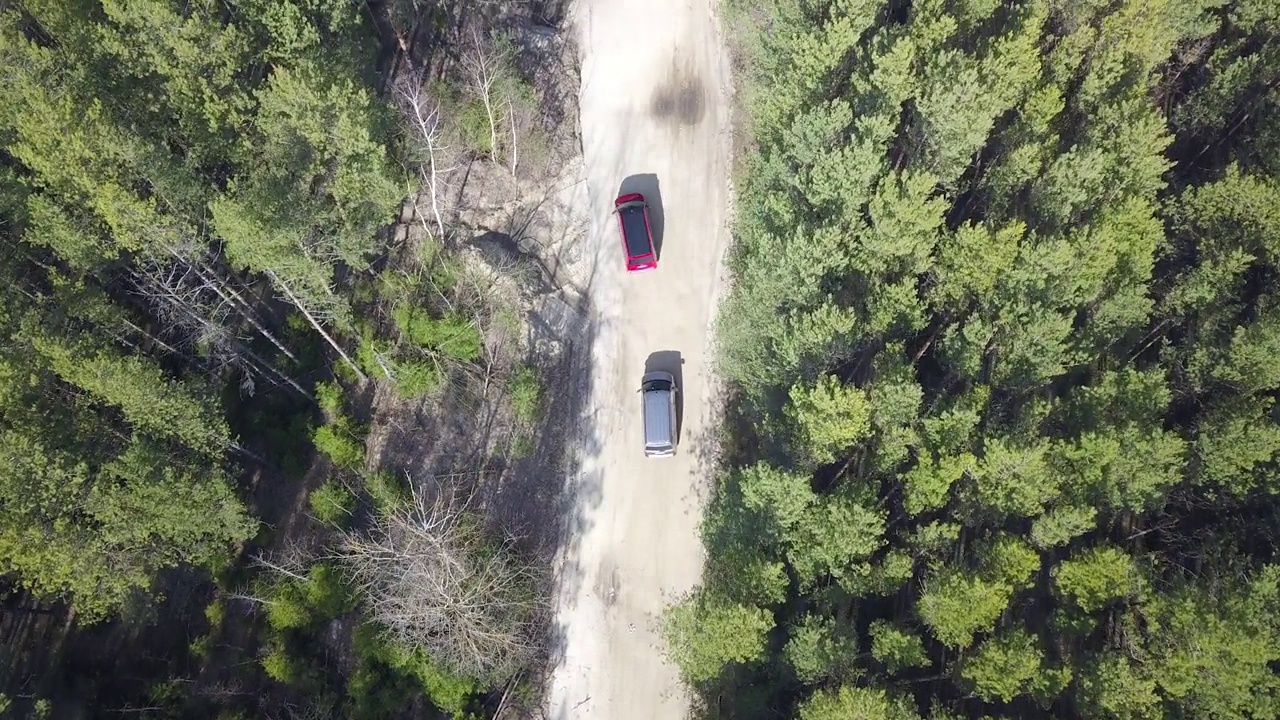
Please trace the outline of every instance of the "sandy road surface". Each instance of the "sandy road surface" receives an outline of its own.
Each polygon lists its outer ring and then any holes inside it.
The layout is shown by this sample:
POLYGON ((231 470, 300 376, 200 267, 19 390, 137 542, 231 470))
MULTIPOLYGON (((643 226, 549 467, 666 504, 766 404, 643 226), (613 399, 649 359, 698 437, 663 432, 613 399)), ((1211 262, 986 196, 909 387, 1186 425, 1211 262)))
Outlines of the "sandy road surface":
POLYGON ((578 0, 575 23, 582 60, 580 111, 590 216, 589 243, 596 260, 590 290, 596 323, 592 385, 580 476, 570 482, 593 490, 581 493, 561 567, 557 615, 560 657, 548 693, 552 720, 675 720, 687 716, 689 701, 657 633, 657 622, 666 603, 698 582, 703 560, 697 529, 707 476, 707 437, 715 410, 707 347, 727 241, 729 146, 727 97, 728 67, 712 0, 578 0), (679 454, 673 459, 646 459, 642 452, 638 386, 642 373, 650 367, 675 371, 683 389, 679 454), (660 248, 658 270, 629 276, 625 271, 611 202, 621 191, 646 194, 660 248))

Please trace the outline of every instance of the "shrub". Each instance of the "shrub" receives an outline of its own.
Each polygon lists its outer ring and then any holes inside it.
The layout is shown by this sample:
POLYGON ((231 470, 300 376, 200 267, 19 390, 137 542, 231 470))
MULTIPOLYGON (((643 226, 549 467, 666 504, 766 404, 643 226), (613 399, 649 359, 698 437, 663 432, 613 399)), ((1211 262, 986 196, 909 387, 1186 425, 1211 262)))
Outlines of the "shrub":
POLYGON ((1064 599, 1071 601, 1086 613, 1099 612, 1110 603, 1145 593, 1146 585, 1133 558, 1123 550, 1114 546, 1105 545, 1094 547, 1061 562, 1052 572, 1055 593, 1064 599))
POLYGON ((313 617, 305 594, 296 581, 287 581, 276 586, 270 594, 267 606, 267 617, 269 625, 276 630, 298 629, 306 627, 312 623, 313 617))
POLYGON ((870 625, 870 634, 872 638, 872 656, 878 661, 886 665, 890 671, 896 673, 905 668, 928 666, 929 662, 921 637, 916 633, 883 620, 877 620, 870 625))
POLYGON ((418 361, 401 361, 395 363, 393 371, 395 380, 396 391, 403 399, 417 399, 427 395, 439 387, 442 379, 441 374, 434 363, 418 361))
POLYGON ((298 672, 297 664, 293 658, 289 656, 282 646, 277 645, 269 651, 267 655, 262 658, 261 664, 268 677, 285 684, 291 684, 297 676, 298 672))
POLYGON ((415 345, 442 353, 457 360, 472 361, 479 357, 482 346, 482 340, 479 330, 473 322, 460 313, 450 311, 441 317, 433 317, 425 309, 416 307, 409 302, 402 302, 393 310, 393 319, 402 337, 415 345))
POLYGON ((370 663, 362 663, 351 675, 347 682, 347 694, 350 700, 350 717, 369 720, 392 717, 403 708, 406 697, 413 693, 413 688, 404 686, 409 684, 405 678, 399 677, 378 664, 370 663))
POLYGON ((343 389, 337 382, 318 382, 315 387, 315 395, 319 406, 328 417, 341 417, 343 405, 343 389))
POLYGON ((397 303, 392 312, 393 320, 400 335, 409 342, 425 347, 431 335, 431 326, 434 320, 426 309, 417 306, 410 299, 397 303))
POLYGON ((204 612, 207 621, 211 628, 217 628, 221 626, 225 619, 225 606, 221 600, 214 600, 207 605, 204 612))
POLYGON ((356 362, 365 373, 372 377, 379 378, 387 377, 383 367, 390 350, 389 345, 372 338, 372 330, 366 329, 362 334, 360 343, 356 351, 356 362), (382 362, 378 361, 381 356, 382 362))
POLYGON ((313 432, 313 441, 317 449, 329 456, 332 462, 339 467, 347 469, 358 469, 364 465, 364 448, 362 440, 355 432, 349 419, 343 417, 334 422, 318 428, 313 432))
MULTIPOLYGON (((335 362, 330 366, 335 377, 343 382, 352 383, 356 383, 360 380, 353 368, 345 362, 335 362)), ((360 351, 365 346, 362 342, 356 353, 355 361, 365 373, 370 373, 369 369, 364 363, 364 358, 360 351)))
POLYGON ((865 391, 857 387, 845 384, 833 376, 825 375, 811 386, 797 385, 790 389, 791 404, 785 412, 797 429, 798 450, 816 464, 823 464, 839 459, 847 449, 864 439, 871 431, 871 407, 865 391))
POLYGON ((459 284, 461 273, 456 262, 446 255, 437 255, 438 262, 432 264, 430 275, 431 284, 435 287, 438 292, 444 294, 449 292, 459 284))
MULTIPOLYGON (((405 399, 415 399, 425 396, 440 386, 441 375, 434 363, 397 357, 389 345, 366 337, 361 343, 357 351, 357 361, 366 373, 375 378, 390 378, 398 395, 405 399)), ((398 307, 396 313, 398 327, 400 324, 400 311, 398 307)), ((401 333, 408 337, 405 329, 401 328, 401 333)), ((431 322, 430 318, 423 315, 426 321, 431 322)))
POLYGON ((309 567, 305 580, 290 577, 281 579, 264 593, 267 598, 267 610, 268 622, 275 630, 303 629, 338 617, 354 608, 355 599, 337 569, 325 563, 318 563, 309 567))
POLYGON ((529 433, 525 432, 517 435, 512 443, 509 451, 511 459, 518 460, 528 457, 533 451, 535 447, 533 439, 529 433))
POLYGON ((429 346, 455 359, 466 361, 473 361, 479 358, 482 348, 482 338, 479 330, 473 322, 459 314, 453 313, 435 322, 434 333, 429 346))
POLYGON ((467 148, 481 155, 489 155, 493 151, 491 134, 486 111, 482 103, 475 100, 470 100, 461 104, 456 113, 457 123, 465 144, 467 148))
POLYGON ((384 471, 379 471, 368 474, 365 478, 365 488, 371 498, 376 509, 380 512, 386 513, 400 507, 408 495, 400 475, 384 471))
POLYGON ((789 639, 783 650, 783 655, 798 677, 807 684, 814 684, 827 677, 841 674, 856 666, 857 639, 842 635, 830 618, 809 615, 793 628, 789 639))
POLYGON ((395 671, 399 676, 411 679, 424 691, 435 706, 457 718, 464 716, 476 693, 482 690, 475 681, 448 673, 436 666, 422 650, 406 648, 385 636, 377 625, 365 622, 356 627, 352 643, 363 661, 380 663, 395 671))
POLYGON ((391 667, 417 680, 434 705, 456 717, 464 712, 471 696, 479 690, 475 681, 452 674, 440 668, 420 649, 409 650, 393 643, 389 647, 388 657, 391 667))
POLYGON ((352 512, 355 502, 355 498, 347 488, 330 478, 310 493, 309 502, 312 511, 316 518, 327 524, 343 527, 350 521, 352 512))
POLYGON ((304 591, 305 600, 314 618, 321 621, 328 621, 340 616, 355 608, 355 598, 344 581, 340 572, 330 564, 318 563, 310 568, 304 591))
POLYGON ((286 646, 282 637, 277 636, 271 639, 270 651, 259 661, 267 675, 274 680, 281 683, 305 689, 317 687, 319 678, 314 668, 310 667, 306 661, 290 652, 286 646))
POLYGON ((542 390, 540 381, 535 370, 528 366, 522 366, 513 375, 510 381, 509 389, 513 411, 517 421, 523 424, 529 424, 534 421, 540 408, 542 396, 542 390))
POLYGON ((188 650, 190 655, 197 658, 205 659, 209 651, 210 643, 210 637, 207 635, 201 635, 194 638, 189 644, 188 650))
POLYGON ((242 437, 251 436, 258 440, 288 477, 297 479, 305 475, 309 465, 313 448, 312 437, 312 406, 308 403, 295 404, 276 401, 265 403, 261 408, 256 408, 244 426, 237 430, 242 437))

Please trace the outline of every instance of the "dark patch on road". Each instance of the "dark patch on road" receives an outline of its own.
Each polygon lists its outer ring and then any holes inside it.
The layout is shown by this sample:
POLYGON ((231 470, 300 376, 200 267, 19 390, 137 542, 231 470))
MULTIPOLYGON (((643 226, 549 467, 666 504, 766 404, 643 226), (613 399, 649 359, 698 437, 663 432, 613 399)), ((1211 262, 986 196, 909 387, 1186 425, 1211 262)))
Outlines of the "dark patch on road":
POLYGON ((619 570, 611 558, 607 558, 600 566, 597 582, 594 588, 595 593, 606 607, 611 607, 617 602, 617 595, 621 585, 619 570))
POLYGON ((656 119, 674 122, 679 128, 699 124, 706 112, 706 94, 703 81, 692 68, 677 57, 673 62, 665 82, 655 91, 650 101, 649 113, 656 119))

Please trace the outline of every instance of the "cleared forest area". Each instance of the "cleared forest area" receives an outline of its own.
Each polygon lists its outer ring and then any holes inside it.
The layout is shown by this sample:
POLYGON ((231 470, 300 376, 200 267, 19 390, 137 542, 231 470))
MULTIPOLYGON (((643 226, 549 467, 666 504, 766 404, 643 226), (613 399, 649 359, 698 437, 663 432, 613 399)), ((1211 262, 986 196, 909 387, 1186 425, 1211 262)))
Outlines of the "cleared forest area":
POLYGON ((674 657, 703 699, 701 714, 716 718, 876 719, 1038 717, 1143 720, 1161 718, 1274 718, 1280 715, 1279 427, 1274 403, 1280 383, 1280 6, 1270 0, 915 0, 770 0, 729 2, 743 107, 732 290, 719 317, 720 366, 733 390, 723 473, 702 530, 709 560, 705 584, 670 611, 666 625, 674 657))
POLYGON ((30 0, 0 4, 0 361, 0 642, 0 715, 18 718, 359 718, 504 716, 537 708, 549 616, 549 575, 577 396, 545 392, 547 377, 576 371, 575 341, 589 332, 573 287, 580 222, 572 192, 579 171, 574 53, 559 29, 566 3, 303 0, 30 0))

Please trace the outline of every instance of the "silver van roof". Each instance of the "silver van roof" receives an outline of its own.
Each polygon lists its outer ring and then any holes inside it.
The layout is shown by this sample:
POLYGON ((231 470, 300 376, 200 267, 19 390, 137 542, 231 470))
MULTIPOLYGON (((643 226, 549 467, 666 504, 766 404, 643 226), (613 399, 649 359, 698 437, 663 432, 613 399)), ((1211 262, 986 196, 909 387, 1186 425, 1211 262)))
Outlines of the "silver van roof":
POLYGON ((669 390, 642 392, 643 400, 644 438, 646 448, 659 449, 674 448, 674 430, 671 426, 671 405, 673 399, 669 390))

